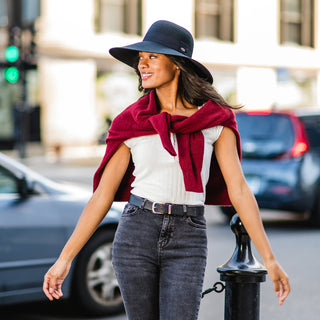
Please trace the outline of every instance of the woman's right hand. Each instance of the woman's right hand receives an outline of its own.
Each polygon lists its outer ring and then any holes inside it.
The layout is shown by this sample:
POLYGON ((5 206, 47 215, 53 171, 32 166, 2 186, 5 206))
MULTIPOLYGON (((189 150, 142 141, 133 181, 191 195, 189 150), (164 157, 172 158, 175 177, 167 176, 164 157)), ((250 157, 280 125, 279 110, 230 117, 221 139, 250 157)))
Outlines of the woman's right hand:
POLYGON ((53 266, 49 269, 44 278, 43 287, 43 291, 49 300, 60 299, 63 295, 61 290, 62 284, 70 269, 72 261, 92 235, 109 210, 113 201, 116 192, 128 167, 130 159, 130 149, 123 143, 108 162, 102 174, 101 180, 98 187, 84 209, 80 217, 73 233, 64 247, 58 259, 53 266))
POLYGON ((62 297, 63 296, 62 289, 61 291, 62 284, 67 275, 69 271, 71 266, 71 262, 57 260, 55 263, 48 271, 45 275, 44 278, 43 286, 43 290, 48 299, 52 301, 54 299, 58 299, 62 297))

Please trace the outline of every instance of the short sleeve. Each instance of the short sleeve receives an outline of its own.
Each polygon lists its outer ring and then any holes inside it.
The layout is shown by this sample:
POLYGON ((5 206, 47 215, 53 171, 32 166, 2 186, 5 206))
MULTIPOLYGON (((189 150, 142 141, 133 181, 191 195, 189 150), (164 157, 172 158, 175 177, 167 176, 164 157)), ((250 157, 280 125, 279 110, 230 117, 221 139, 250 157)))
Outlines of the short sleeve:
POLYGON ((219 137, 223 129, 223 126, 216 126, 214 127, 213 127, 205 129, 202 131, 205 136, 206 140, 211 144, 214 144, 219 137))
POLYGON ((133 147, 134 143, 134 138, 131 138, 124 141, 124 143, 125 145, 131 149, 133 147))

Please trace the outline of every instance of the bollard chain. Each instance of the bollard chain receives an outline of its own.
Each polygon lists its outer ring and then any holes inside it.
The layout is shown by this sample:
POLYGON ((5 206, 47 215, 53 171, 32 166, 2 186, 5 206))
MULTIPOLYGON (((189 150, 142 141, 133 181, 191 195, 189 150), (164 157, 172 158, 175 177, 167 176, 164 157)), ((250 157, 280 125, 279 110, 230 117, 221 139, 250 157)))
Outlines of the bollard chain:
POLYGON ((202 293, 202 298, 207 294, 212 292, 213 291, 217 292, 215 293, 220 293, 224 291, 225 287, 225 285, 221 282, 216 282, 213 286, 213 287, 206 290, 202 293))

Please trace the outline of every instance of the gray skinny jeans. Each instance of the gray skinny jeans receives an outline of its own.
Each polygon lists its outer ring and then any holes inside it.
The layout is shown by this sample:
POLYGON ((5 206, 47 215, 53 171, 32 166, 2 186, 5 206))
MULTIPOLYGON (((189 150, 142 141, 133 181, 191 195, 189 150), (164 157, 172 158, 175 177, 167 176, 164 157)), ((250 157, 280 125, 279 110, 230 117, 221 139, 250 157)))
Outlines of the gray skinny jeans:
POLYGON ((128 203, 125 208, 118 226, 113 245, 113 264, 124 302, 126 313, 129 320, 196 320, 198 316, 206 262, 207 248, 206 222, 203 215, 195 218, 156 214, 128 203))

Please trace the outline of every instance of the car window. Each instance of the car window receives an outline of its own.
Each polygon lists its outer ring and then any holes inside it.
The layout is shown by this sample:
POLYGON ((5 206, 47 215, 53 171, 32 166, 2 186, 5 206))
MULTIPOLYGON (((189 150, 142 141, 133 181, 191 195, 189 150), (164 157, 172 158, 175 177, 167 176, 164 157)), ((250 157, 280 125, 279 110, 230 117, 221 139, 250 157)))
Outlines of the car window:
POLYGON ((316 148, 319 149, 320 147, 320 116, 302 116, 301 119, 305 126, 310 144, 312 148, 316 148))
POLYGON ((241 139, 243 158, 264 158, 275 157, 289 150, 294 143, 294 132, 292 122, 288 116, 280 114, 256 114, 239 113, 236 116, 241 139))
POLYGON ((0 194, 17 193, 18 193, 18 186, 16 178, 7 170, 1 166, 0 167, 0 194))

